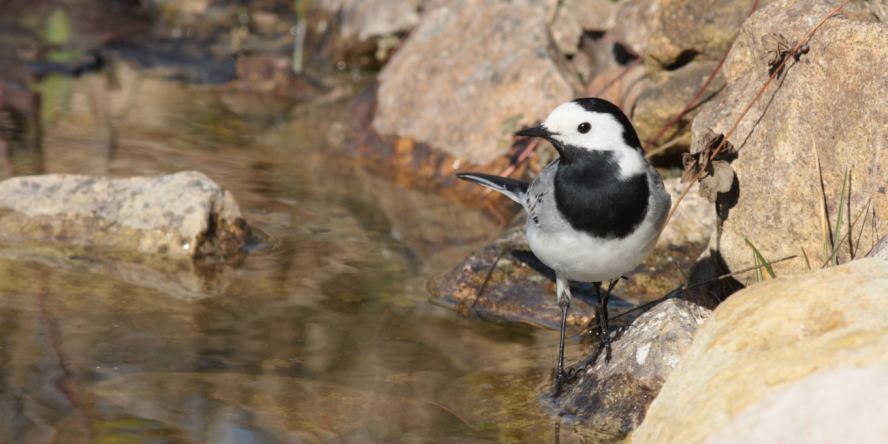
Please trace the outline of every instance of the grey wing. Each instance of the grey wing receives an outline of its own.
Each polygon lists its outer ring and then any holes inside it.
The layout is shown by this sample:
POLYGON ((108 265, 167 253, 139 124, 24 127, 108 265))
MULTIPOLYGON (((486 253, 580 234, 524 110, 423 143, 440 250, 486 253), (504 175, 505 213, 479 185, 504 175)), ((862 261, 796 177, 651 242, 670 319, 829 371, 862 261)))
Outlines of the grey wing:
POLYGON ((649 201, 650 205, 650 217, 653 219, 655 226, 662 227, 671 208, 671 196, 665 188, 662 177, 656 169, 649 165, 647 169, 647 173, 651 191, 651 196, 649 201))
POLYGON ((548 230, 557 230, 569 223, 560 216, 555 201, 554 190, 555 176, 557 172, 559 160, 557 159, 545 168, 535 179, 531 184, 526 195, 526 200, 523 204, 529 215, 529 220, 532 220, 537 228, 548 230))
POLYGON ((530 184, 514 179, 503 177, 479 173, 459 173, 455 176, 460 179, 470 181, 485 187, 490 188, 503 194, 520 204, 524 205, 525 196, 530 184))

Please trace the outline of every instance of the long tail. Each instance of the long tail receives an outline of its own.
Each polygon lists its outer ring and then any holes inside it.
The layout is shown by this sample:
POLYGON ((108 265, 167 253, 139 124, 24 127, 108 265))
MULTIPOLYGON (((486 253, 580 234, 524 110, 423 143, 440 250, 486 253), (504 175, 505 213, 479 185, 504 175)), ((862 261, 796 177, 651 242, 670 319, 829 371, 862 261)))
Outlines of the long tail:
POLYGON ((526 182, 504 177, 478 173, 459 173, 455 176, 460 179, 470 181, 485 187, 490 188, 503 194, 520 204, 524 205, 523 198, 527 191, 530 184, 526 182))

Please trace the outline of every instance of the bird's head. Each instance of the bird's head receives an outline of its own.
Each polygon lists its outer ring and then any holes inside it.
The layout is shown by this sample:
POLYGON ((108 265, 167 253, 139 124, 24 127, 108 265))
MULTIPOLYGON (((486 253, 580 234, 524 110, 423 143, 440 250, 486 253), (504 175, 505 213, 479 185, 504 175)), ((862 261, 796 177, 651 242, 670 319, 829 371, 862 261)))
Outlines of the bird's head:
POLYGON ((539 126, 518 131, 516 135, 523 136, 540 137, 550 141, 563 158, 568 159, 575 156, 582 156, 585 151, 612 151, 619 155, 634 151, 641 153, 640 142, 631 123, 624 113, 615 105, 605 100, 596 98, 581 98, 562 104, 552 111, 544 123, 539 126))

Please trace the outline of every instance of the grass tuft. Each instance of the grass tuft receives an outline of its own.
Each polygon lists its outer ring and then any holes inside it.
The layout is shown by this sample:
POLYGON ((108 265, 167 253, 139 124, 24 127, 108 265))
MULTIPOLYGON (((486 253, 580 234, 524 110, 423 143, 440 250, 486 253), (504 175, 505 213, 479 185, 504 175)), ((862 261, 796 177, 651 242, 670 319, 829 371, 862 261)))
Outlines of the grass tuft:
POLYGON ((839 234, 840 236, 843 217, 843 213, 845 202, 845 197, 848 181, 849 170, 846 167, 845 175, 844 175, 842 191, 840 198, 836 227, 832 240, 833 248, 834 250, 832 254, 832 265, 834 268, 837 264, 837 251, 840 247, 839 234))
POLYGON ((771 266, 763 257, 759 251, 747 237, 741 233, 737 232, 743 239, 751 248, 755 256, 756 265, 762 264, 770 277, 772 279, 777 278, 771 266))

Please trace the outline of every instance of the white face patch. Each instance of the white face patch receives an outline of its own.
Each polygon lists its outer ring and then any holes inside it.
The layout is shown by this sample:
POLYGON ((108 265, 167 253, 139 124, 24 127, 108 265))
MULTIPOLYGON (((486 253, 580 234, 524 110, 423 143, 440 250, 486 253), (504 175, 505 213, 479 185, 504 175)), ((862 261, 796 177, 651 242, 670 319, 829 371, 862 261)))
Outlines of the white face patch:
POLYGON ((588 150, 609 151, 615 153, 623 177, 630 177, 642 173, 645 167, 645 161, 642 155, 634 148, 626 144, 623 134, 624 129, 621 123, 611 114, 591 112, 574 102, 566 102, 552 111, 542 126, 554 134, 553 139, 564 144, 583 148, 588 150), (580 130, 581 124, 589 124, 589 130, 583 134, 580 130))

